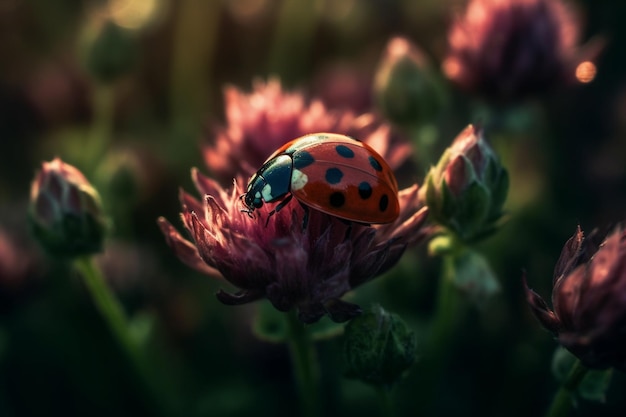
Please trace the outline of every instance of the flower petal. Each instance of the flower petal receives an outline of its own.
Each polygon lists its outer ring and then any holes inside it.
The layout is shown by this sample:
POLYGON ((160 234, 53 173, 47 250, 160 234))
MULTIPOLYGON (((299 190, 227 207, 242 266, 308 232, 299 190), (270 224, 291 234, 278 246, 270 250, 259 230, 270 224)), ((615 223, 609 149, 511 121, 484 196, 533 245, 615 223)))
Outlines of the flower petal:
POLYGON ((161 217, 158 220, 158 224, 166 239, 167 244, 171 247, 177 257, 184 263, 190 267, 200 272, 217 278, 221 278, 219 271, 206 264, 200 256, 196 247, 190 242, 182 237, 170 223, 165 218, 161 217))
POLYGON ((581 253, 584 236, 579 224, 575 233, 566 243, 563 248, 555 267, 553 285, 558 278, 569 273, 579 264, 579 258, 581 253))
POLYGON ((554 311, 561 322, 563 328, 570 329, 574 326, 575 318, 579 313, 578 309, 584 289, 588 284, 588 277, 587 264, 580 265, 566 276, 562 276, 553 287, 552 300, 554 311))
POLYGON ((548 307, 546 302, 534 291, 528 287, 525 275, 523 281, 526 298, 535 316, 546 329, 555 334, 557 333, 560 327, 560 323, 559 319, 548 307))

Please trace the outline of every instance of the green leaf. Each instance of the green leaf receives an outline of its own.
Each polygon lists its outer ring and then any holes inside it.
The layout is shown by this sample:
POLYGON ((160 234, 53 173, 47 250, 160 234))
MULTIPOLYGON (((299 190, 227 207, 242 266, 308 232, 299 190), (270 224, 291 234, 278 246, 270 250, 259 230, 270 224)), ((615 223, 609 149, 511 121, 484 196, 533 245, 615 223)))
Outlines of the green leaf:
MULTIPOLYGON (((577 394, 583 399, 591 401, 604 402, 606 398, 606 393, 610 385, 612 374, 612 368, 605 370, 589 370, 578 387, 577 394)), ((562 346, 558 346, 553 356, 551 369, 553 374, 558 381, 562 383, 566 378, 576 360, 575 356, 562 346)))
POLYGON ((590 370, 580 383, 578 390, 579 395, 584 399, 589 401, 604 402, 606 401, 606 393, 610 385, 613 372, 611 368, 606 370, 590 370))

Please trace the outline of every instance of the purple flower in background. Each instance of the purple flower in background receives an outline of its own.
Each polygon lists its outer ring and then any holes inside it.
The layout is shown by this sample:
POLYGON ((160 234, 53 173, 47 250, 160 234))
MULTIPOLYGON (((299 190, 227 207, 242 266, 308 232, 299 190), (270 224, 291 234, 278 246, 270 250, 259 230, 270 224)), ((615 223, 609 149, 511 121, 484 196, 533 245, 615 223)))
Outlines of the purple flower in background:
POLYGON ((579 49, 580 27, 576 14, 560 0, 470 0, 463 16, 456 19, 449 31, 448 37, 449 49, 442 67, 447 76, 464 90, 495 100, 514 100, 538 94, 572 82, 577 78, 582 82, 588 82, 580 78, 577 67, 582 63, 593 64, 586 59, 593 59, 598 52, 599 42, 579 49))
POLYGON ((555 268, 552 295, 553 309, 535 292, 526 286, 526 296, 534 314, 544 327, 554 334, 558 342, 579 358, 584 365, 590 368, 601 369, 613 367, 626 372, 626 232, 619 227, 600 244, 594 235, 586 239, 579 227, 573 237, 567 241, 555 268))
POLYGON ((345 293, 382 274, 395 265, 408 245, 422 241, 427 235, 422 228, 427 215, 427 208, 418 205, 417 184, 399 192, 400 215, 394 223, 372 227, 347 223, 313 209, 309 210, 308 221, 304 224, 304 209, 295 199, 265 222, 272 208, 268 203, 257 210, 258 215, 254 219, 241 212, 242 206, 240 199, 242 191, 235 179, 233 189, 226 191, 215 181, 193 170, 192 175, 196 188, 203 197, 200 201, 181 190, 182 220, 193 241, 186 240, 165 218, 159 218, 159 224, 170 246, 183 262, 201 272, 222 278, 239 289, 235 294, 220 290, 216 297, 226 305, 243 304, 265 297, 281 312, 297 309, 301 322, 314 323, 327 313, 333 321, 343 322, 360 313, 360 307, 340 300, 345 293))
POLYGON ((303 135, 318 132, 330 132, 348 135, 364 142, 371 146, 395 169, 407 159, 411 152, 410 144, 401 140, 392 134, 390 125, 378 121, 371 113, 358 115, 348 110, 330 110, 319 100, 307 101, 301 93, 284 91, 278 79, 272 79, 267 82, 255 81, 252 93, 246 93, 233 86, 224 88, 226 125, 215 130, 211 144, 204 147, 204 158, 207 165, 218 179, 224 183, 228 183, 234 178, 247 178, 254 173, 273 152, 284 144, 303 135))

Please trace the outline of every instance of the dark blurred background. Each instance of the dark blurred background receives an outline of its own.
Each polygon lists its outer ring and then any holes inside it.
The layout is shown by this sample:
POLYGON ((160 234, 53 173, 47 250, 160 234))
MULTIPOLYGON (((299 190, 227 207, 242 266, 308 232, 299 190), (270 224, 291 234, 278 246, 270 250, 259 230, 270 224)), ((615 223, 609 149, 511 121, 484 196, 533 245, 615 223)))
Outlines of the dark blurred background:
MULTIPOLYGON (((176 223, 178 187, 192 189, 188 171, 193 165, 208 173, 199 149, 211 140, 212 126, 224 123, 222 87, 229 84, 248 92, 255 78, 279 77, 285 89, 298 89, 308 97, 319 97, 331 108, 349 108, 357 112, 376 111, 370 87, 387 43, 392 36, 403 35, 421 48, 438 69, 446 55, 448 27, 466 2, 458 0, 292 0, 55 0, 0 0, 0 416, 121 416, 154 415, 154 409, 74 271, 67 264, 46 257, 29 236, 26 220, 30 183, 41 162, 57 156, 81 169, 99 190, 114 225, 105 254, 98 258, 110 285, 119 296, 154 366, 164 398, 181 406, 180 416, 294 415, 297 399, 286 347, 258 340, 250 327, 258 304, 234 308, 219 304, 213 295, 223 284, 192 271, 180 263, 166 245, 154 221, 162 215, 176 223), (113 24, 113 36, 100 37, 113 24)), ((482 307, 467 307, 440 375, 432 381, 421 378, 424 362, 417 362, 395 393, 398 415, 420 415, 425 392, 432 392, 436 415, 525 416, 542 414, 558 385, 549 368, 556 344, 532 317, 523 297, 521 278, 524 269, 532 287, 549 299, 553 268, 562 246, 576 228, 606 230, 626 218, 626 2, 588 0, 574 3, 583 16, 582 42, 600 35, 606 42, 596 61, 596 78, 514 106, 487 104, 447 83, 448 101, 434 127, 438 130, 436 149, 441 151, 467 123, 487 122, 492 143, 512 175, 506 222, 496 235, 479 244, 498 276, 503 290, 482 307)), ((421 337, 433 315, 439 264, 419 248, 409 250, 398 267, 350 296, 363 305, 376 302, 401 315, 421 337)), ((342 377, 341 337, 317 342, 322 371, 324 409, 328 415, 379 415, 373 388, 342 377)), ((624 415, 626 379, 616 371, 604 404, 580 400, 577 415, 624 415)), ((399 181, 422 181, 427 167, 417 165, 399 181)))

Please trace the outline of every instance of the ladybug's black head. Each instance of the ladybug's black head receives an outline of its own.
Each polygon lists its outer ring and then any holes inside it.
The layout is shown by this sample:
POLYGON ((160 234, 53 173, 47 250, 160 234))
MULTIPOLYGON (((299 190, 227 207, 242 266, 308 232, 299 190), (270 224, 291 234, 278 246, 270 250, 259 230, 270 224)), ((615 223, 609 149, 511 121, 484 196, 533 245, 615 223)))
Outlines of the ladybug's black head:
POLYGON ((254 208, 248 205, 248 203, 246 199, 246 194, 241 194, 240 197, 241 202, 244 207, 240 211, 243 213, 247 213, 248 217, 253 218, 253 214, 254 208))
POLYGON ((241 199, 246 208, 241 211, 247 213, 251 217, 254 210, 259 208, 263 206, 264 202, 262 197, 261 192, 263 188, 266 184, 262 177, 256 177, 252 178, 247 189, 246 193, 241 195, 240 199, 241 199))

